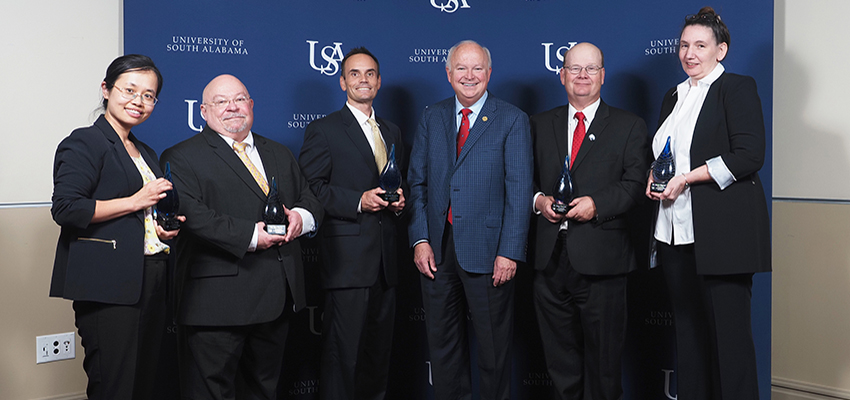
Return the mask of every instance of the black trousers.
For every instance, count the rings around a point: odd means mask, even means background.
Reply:
[[[396,289],[387,285],[383,277],[383,272],[379,272],[379,277],[373,286],[366,288],[352,288],[332,289],[326,290],[323,320],[321,370],[319,385],[320,400],[379,400],[385,398],[388,381],[396,302]]]
[[[514,279],[499,287],[494,287],[492,274],[475,274],[464,271],[457,262],[451,226],[447,224],[443,247],[445,251],[442,264],[437,265],[434,281],[421,275],[421,285],[426,316],[426,330],[431,361],[432,377],[436,400],[471,399],[470,347],[468,341],[467,323],[471,322],[479,345],[477,362],[480,374],[480,398],[486,400],[506,400],[510,398],[511,356],[514,304]]]
[[[677,367],[675,372],[677,381],[677,396],[679,400],[755,400],[759,399],[755,352],[751,324],[752,274],[722,275],[697,275],[694,245],[671,246],[658,242],[657,247],[674,314],[677,345]]]
[[[292,309],[291,300],[287,300],[282,313],[277,319],[264,323],[241,326],[198,326],[182,325],[178,327],[179,365],[182,395],[182,399],[203,400],[246,400],[250,399],[277,400],[277,388],[281,372]]]
[[[627,315],[626,310],[626,275],[601,276],[583,275],[574,270],[568,258],[566,242],[566,232],[561,232],[545,271],[536,271],[533,285],[534,303],[540,329],[547,368],[557,394],[555,398],[565,400],[615,400],[623,398],[622,381],[622,355],[625,337]]]
[[[86,393],[89,400],[110,400],[119,399],[148,400],[152,398],[162,339],[165,332],[166,306],[167,256],[163,255],[145,256],[141,298],[135,305],[120,305],[83,301],[74,301],[75,321],[85,353],[83,365],[88,378]]]

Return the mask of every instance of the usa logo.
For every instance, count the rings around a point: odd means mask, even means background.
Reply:
[[[452,13],[456,11],[461,8],[471,8],[466,0],[449,0],[443,3],[437,4],[437,0],[430,0],[431,5],[435,8],[439,9],[441,12]]]
[[[555,55],[560,62],[556,66],[552,66],[550,61],[552,52],[551,49],[554,43],[540,43],[544,48],[545,66],[548,70],[553,72],[557,74],[562,67],[564,59],[564,53],[573,47],[578,42],[568,42],[567,45],[558,47],[555,51]]]
[[[309,44],[310,48],[309,58],[311,67],[322,74],[332,76],[339,72],[340,64],[344,57],[341,42],[333,42],[333,45],[323,46],[319,52],[324,64],[316,65],[316,46],[319,41],[307,40],[306,42]]]

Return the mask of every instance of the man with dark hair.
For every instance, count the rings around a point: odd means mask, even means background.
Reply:
[[[177,244],[177,304],[176,318],[179,325],[181,398],[195,400],[276,399],[290,317],[306,304],[304,275],[298,236],[315,232],[323,215],[321,204],[313,194],[292,153],[285,146],[252,132],[254,101],[241,81],[232,75],[221,75],[212,80],[204,90],[201,111],[207,123],[203,131],[163,152],[161,163],[171,162],[175,188],[180,196],[180,214],[186,215]],[[262,214],[274,178],[289,224],[285,235],[272,235],[266,232]]]
[[[376,116],[372,104],[381,85],[381,78],[377,59],[366,48],[360,47],[350,51],[343,59],[339,86],[348,96],[342,109],[312,123],[307,127],[299,161],[312,189],[321,201],[329,218],[319,234],[323,261],[321,275],[326,294],[323,320],[321,370],[319,385],[320,398],[331,400],[358,399],[383,399],[386,392],[396,304],[396,285],[398,281],[396,245],[399,216],[405,205],[404,191],[398,188],[399,200],[394,202],[385,201],[379,196],[385,192],[379,185],[379,176],[394,145],[397,164],[403,165],[404,149],[399,128],[390,122]]]

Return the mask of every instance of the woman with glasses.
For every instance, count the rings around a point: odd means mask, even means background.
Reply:
[[[84,368],[88,377],[87,399],[151,399],[161,340],[165,325],[166,299],[166,263],[169,246],[162,242],[176,236],[179,231],[165,231],[154,221],[152,209],[173,185],[162,177],[155,152],[132,134],[131,129],[145,121],[153,111],[162,85],[162,75],[149,57],[133,54],[117,58],[109,66],[101,86],[103,113],[92,126],[75,130],[58,145],[54,162],[54,187],[51,212],[61,231],[56,251],[50,296],[73,300],[76,324],[85,350]]]
[[[755,353],[751,329],[750,310],[753,273],[771,271],[769,220],[764,192],[758,174],[764,162],[765,131],[761,105],[754,78],[726,72],[721,62],[727,54],[730,43],[729,29],[711,7],[704,7],[698,14],[687,17],[680,35],[679,58],[688,79],[668,91],[663,99],[658,129],[651,145],[657,158],[670,138],[676,174],[661,192],[652,189],[653,178],[650,173],[645,195],[659,202],[654,234],[658,258],[666,280],[674,315],[678,355],[676,372],[678,400],[708,399],[745,400],[759,399]]]

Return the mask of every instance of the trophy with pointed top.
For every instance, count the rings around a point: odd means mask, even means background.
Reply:
[[[569,154],[565,158],[561,175],[553,189],[553,194],[554,202],[551,206],[552,210],[557,214],[563,215],[567,213],[571,207],[569,205],[573,198],[575,190],[572,178],[569,169],[570,161]]]
[[[180,228],[180,222],[177,218],[177,214],[179,209],[179,204],[178,193],[174,190],[172,177],[170,163],[166,162],[165,172],[163,177],[167,180],[172,183],[172,189],[165,192],[165,197],[159,200],[155,208],[155,218],[159,226],[168,231],[176,230]]]
[[[658,193],[664,192],[670,179],[671,179],[676,175],[675,164],[673,154],[671,151],[671,137],[668,136],[665,146],[663,150],[652,164],[651,169],[654,182],[651,182],[650,191]]]
[[[378,196],[383,200],[392,203],[399,201],[400,197],[399,193],[397,193],[398,188],[400,188],[402,181],[401,173],[395,161],[395,145],[392,144],[388,160],[379,178],[379,186],[386,192]]]
[[[289,223],[284,211],[284,209],[279,197],[276,179],[272,176],[270,191],[263,212],[263,220],[265,224],[265,230],[272,235],[286,235]]]

